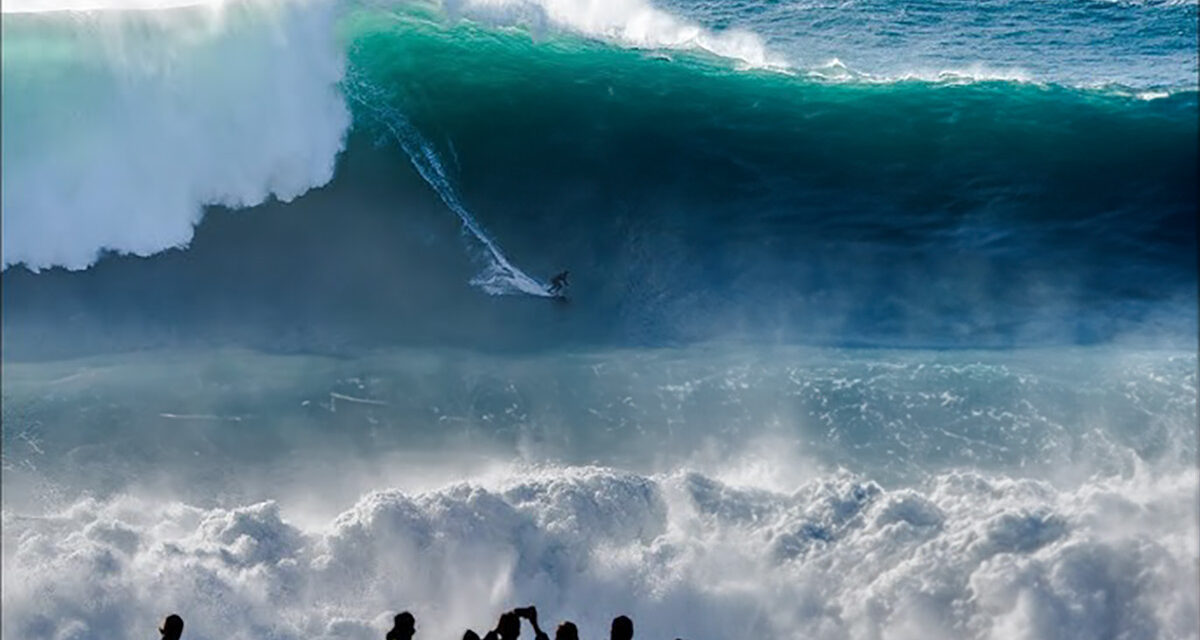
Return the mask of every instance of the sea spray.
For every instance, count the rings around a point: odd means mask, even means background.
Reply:
[[[105,252],[147,255],[188,244],[206,205],[249,207],[273,198],[288,201],[330,181],[351,117],[338,88],[346,59],[335,40],[336,3],[319,0],[239,0],[215,6],[199,5],[147,11],[7,13],[3,25],[3,266],[87,268]]]

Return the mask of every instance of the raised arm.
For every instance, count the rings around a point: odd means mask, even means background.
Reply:
[[[538,621],[537,611],[535,606],[532,605],[528,607],[515,609],[514,613],[529,620],[535,632],[535,640],[549,640],[549,636],[541,630]]]

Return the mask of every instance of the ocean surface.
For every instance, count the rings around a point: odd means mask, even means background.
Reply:
[[[2,390],[3,638],[72,640],[151,637],[166,613],[183,615],[187,640],[381,638],[396,611],[413,610],[421,639],[489,629],[499,612],[534,602],[546,623],[574,619],[585,638],[602,638],[613,615],[630,614],[639,638],[880,640],[929,639],[1194,639],[1200,636],[1200,475],[1197,470],[1200,69],[1196,1],[623,0],[11,0],[2,10]],[[570,270],[566,298],[551,295],[550,276]]]

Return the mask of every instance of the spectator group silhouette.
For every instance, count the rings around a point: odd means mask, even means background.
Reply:
[[[534,631],[535,640],[550,640],[549,636],[539,627],[537,609],[532,606],[513,609],[500,615],[495,627],[484,635],[482,639],[474,630],[466,629],[461,640],[516,640],[520,637],[522,617],[529,621]],[[414,615],[406,610],[394,616],[392,629],[386,633],[385,640],[412,640],[416,633],[416,623]],[[609,640],[632,640],[634,636],[633,620],[621,614],[612,620]],[[184,624],[183,618],[176,614],[166,616],[159,630],[162,640],[181,640]],[[556,628],[554,640],[579,640],[578,630],[575,624],[569,621],[564,621]]]
[[[536,607],[530,606],[515,609],[501,614],[494,629],[490,630],[481,638],[475,631],[468,629],[463,636],[463,640],[517,640],[520,636],[522,618],[528,620],[534,632],[534,640],[550,640],[549,636],[540,628]],[[633,640],[633,625],[631,619],[623,615],[613,619],[610,640]],[[579,640],[578,628],[573,622],[563,621],[555,631],[554,640]]]

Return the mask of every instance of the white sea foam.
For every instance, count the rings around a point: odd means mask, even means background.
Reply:
[[[158,11],[188,7],[218,7],[228,0],[14,0],[5,3],[0,12],[13,14],[28,13],[78,12],[115,11]]]
[[[758,34],[742,29],[715,31],[659,8],[646,0],[445,0],[444,5],[449,13],[462,15],[496,24],[523,24],[538,30],[550,28],[564,29],[627,46],[657,49],[665,48],[702,50],[755,67],[785,67],[785,60],[770,50]]]
[[[345,64],[333,36],[334,5],[323,0],[270,2],[240,1],[151,12],[110,11],[76,14],[23,14],[6,16],[4,48],[3,184],[3,265],[88,267],[103,250],[145,255],[188,243],[205,205],[251,206],[272,197],[289,200],[329,181],[351,118],[337,87]]]
[[[836,59],[831,63],[813,70],[812,75],[840,80],[850,80],[861,82],[889,83],[915,81],[946,85],[988,82],[1034,83],[1039,82],[1031,73],[1019,68],[998,68],[978,63],[955,68],[915,69],[897,72],[887,75],[874,75],[849,70]]]
[[[298,526],[276,502],[208,509],[169,502],[132,499],[84,500],[47,517],[4,514],[5,579],[3,623],[6,638],[106,638],[146,636],[168,611],[185,616],[189,638],[375,638],[381,634],[391,613],[404,608],[416,612],[421,637],[457,637],[465,627],[485,628],[503,608],[537,602],[544,620],[573,619],[586,637],[600,637],[610,616],[630,613],[641,637],[734,638],[1189,638],[1198,627],[1196,472],[1102,479],[1065,491],[1037,481],[966,473],[941,474],[919,488],[890,490],[846,473],[820,476],[785,492],[731,485],[685,470],[649,477],[587,467],[529,469],[490,483],[463,483],[424,493],[383,490],[369,493],[325,526]]]
[[[230,352],[128,356],[73,363],[5,363],[2,627],[6,638],[123,638],[149,634],[168,611],[182,613],[191,639],[378,638],[396,609],[415,611],[423,638],[458,637],[464,627],[484,628],[503,608],[536,602],[546,620],[573,619],[588,637],[602,637],[607,620],[618,612],[633,615],[641,637],[721,640],[754,637],[822,639],[1192,638],[1199,627],[1195,356],[1190,353],[1083,350],[1013,353],[895,353],[773,349],[762,354],[708,348],[523,358],[412,352],[352,360]]]

